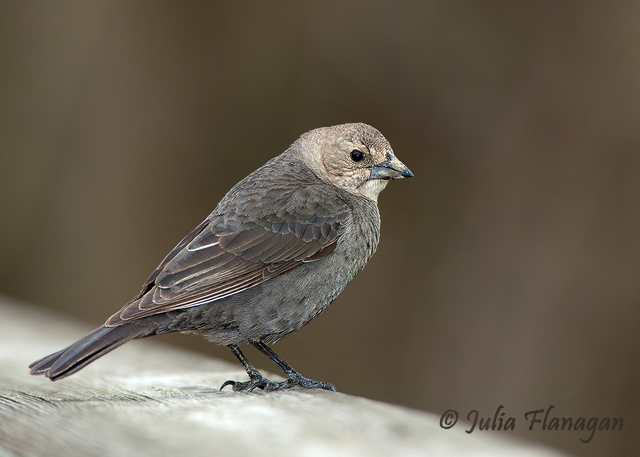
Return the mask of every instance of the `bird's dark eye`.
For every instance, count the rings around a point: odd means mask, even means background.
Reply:
[[[358,150],[353,150],[351,153],[351,159],[355,162],[359,162],[363,160],[364,158],[364,153]]]

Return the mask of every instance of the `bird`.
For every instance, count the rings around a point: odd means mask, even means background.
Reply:
[[[29,366],[31,375],[43,375],[53,381],[69,376],[128,341],[171,332],[198,333],[212,342],[228,346],[249,375],[249,381],[228,380],[220,389],[230,385],[234,391],[279,391],[294,387],[337,391],[332,384],[303,377],[273,351],[269,346],[302,327],[328,307],[374,254],[379,241],[380,217],[377,204],[378,196],[390,180],[413,177],[413,173],[396,157],[388,141],[376,128],[363,123],[349,123],[314,129],[302,135],[286,150],[233,186],[208,217],[189,234],[166,256],[145,282],[140,292],[100,327],[66,348],[35,361]],[[252,345],[277,365],[288,378],[277,383],[265,378],[242,353],[239,346],[246,343]]]

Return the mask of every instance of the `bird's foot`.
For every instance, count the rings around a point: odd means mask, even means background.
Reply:
[[[286,389],[297,386],[307,389],[321,389],[330,391],[337,392],[337,389],[331,384],[318,381],[306,378],[294,371],[287,380],[280,383],[274,383],[277,384],[283,384],[283,386],[279,388],[271,389],[274,390],[279,390]]]
[[[232,380],[226,381],[220,388],[221,392],[226,386],[231,385],[234,391],[238,392],[243,391],[247,391],[251,392],[256,388],[260,387],[265,384],[270,382],[269,380],[260,375],[256,376],[251,376],[249,381],[243,382],[239,382]]]
[[[267,392],[284,390],[298,386],[307,389],[320,389],[338,392],[332,384],[309,379],[304,377],[295,371],[286,381],[278,382],[274,382],[262,377],[252,377],[249,381],[243,382],[239,382],[231,380],[225,382],[220,389],[221,390],[228,385],[232,385],[234,391],[252,391],[257,388],[262,389]]]

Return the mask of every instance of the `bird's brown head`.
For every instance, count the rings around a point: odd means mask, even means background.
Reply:
[[[320,179],[350,192],[376,201],[379,194],[386,186],[389,180],[413,176],[412,172],[396,158],[389,143],[377,129],[362,123],[354,123],[316,129],[302,135],[297,145],[307,166],[311,168]]]

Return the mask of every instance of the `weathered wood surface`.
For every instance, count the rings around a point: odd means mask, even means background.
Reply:
[[[560,452],[493,434],[465,434],[462,426],[446,431],[439,427],[439,416],[338,393],[299,390],[277,393],[249,393],[219,392],[218,388],[227,379],[245,380],[247,376],[240,367],[167,346],[152,340],[132,342],[111,353],[72,377],[53,383],[43,378],[28,375],[27,365],[34,360],[69,344],[89,330],[32,307],[0,297],[0,456],[15,456],[233,456],[256,455],[261,457],[297,455],[308,456],[419,456],[560,456]]]

